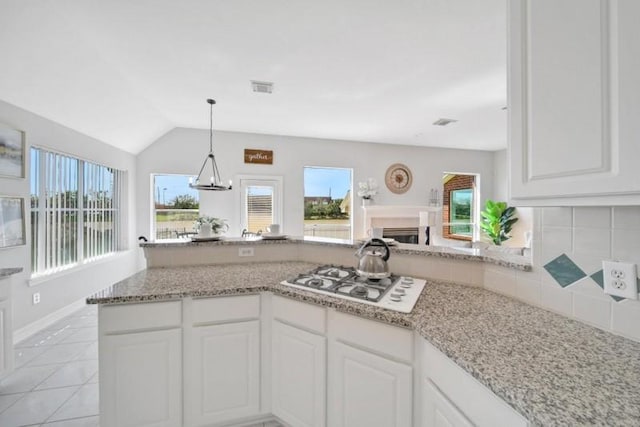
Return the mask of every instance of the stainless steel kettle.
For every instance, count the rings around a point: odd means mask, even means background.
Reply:
[[[372,238],[363,244],[356,253],[355,256],[359,258],[358,265],[356,271],[359,276],[370,279],[379,279],[386,278],[390,276],[389,268],[387,262],[390,256],[390,250],[387,244],[382,239],[376,238]]]

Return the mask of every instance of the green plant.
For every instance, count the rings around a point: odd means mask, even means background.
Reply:
[[[228,225],[226,220],[219,218],[208,216],[199,216],[195,222],[194,226],[198,231],[202,224],[210,224],[214,234],[218,234],[220,231],[224,232],[228,230]]]
[[[507,240],[511,237],[509,234],[514,223],[518,221],[518,217],[514,217],[515,211],[515,207],[508,207],[506,202],[495,202],[491,200],[487,200],[485,206],[485,210],[480,212],[482,219],[480,223],[480,227],[495,245],[501,245],[502,242]]]

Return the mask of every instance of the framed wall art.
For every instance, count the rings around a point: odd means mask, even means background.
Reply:
[[[25,178],[25,132],[0,124],[0,177],[21,178]]]
[[[25,218],[24,199],[20,197],[6,196],[0,196],[0,249],[17,246],[26,245],[25,222]]]

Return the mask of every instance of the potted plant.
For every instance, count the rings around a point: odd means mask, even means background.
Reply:
[[[511,237],[509,234],[514,223],[518,221],[518,217],[514,217],[516,207],[508,207],[506,202],[496,202],[491,200],[487,200],[485,206],[485,210],[480,212],[482,218],[480,223],[480,227],[484,232],[492,241],[496,245],[500,246],[502,242],[507,240]]]
[[[378,187],[377,182],[372,178],[368,178],[367,181],[361,182],[358,183],[358,188],[357,195],[362,198],[363,202],[363,206],[369,205],[373,199],[373,196],[377,195]]]
[[[194,224],[194,228],[202,235],[207,236],[213,234],[222,234],[228,230],[228,225],[226,220],[219,218],[208,216],[199,216]]]

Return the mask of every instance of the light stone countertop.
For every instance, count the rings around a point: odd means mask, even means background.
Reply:
[[[437,246],[425,246],[401,243],[390,246],[391,254],[398,254],[437,257],[458,260],[490,263],[523,271],[531,271],[532,266],[530,257],[505,253],[494,250]],[[154,242],[146,242],[140,243],[140,248],[190,248],[208,246],[253,245],[273,245],[302,244],[357,249],[361,246],[362,241],[317,238],[309,237],[291,237],[280,240],[263,240],[259,238],[226,238],[216,241],[192,241],[185,239],[177,239]]]
[[[266,291],[368,318],[413,329],[537,426],[564,425],[640,425],[640,344],[543,310],[479,288],[427,280],[427,284],[412,313],[403,314],[372,306],[281,285],[280,281],[315,268],[317,264],[301,262],[279,262],[148,269],[138,273],[87,299],[91,304],[138,302],[202,296],[234,295]]]

